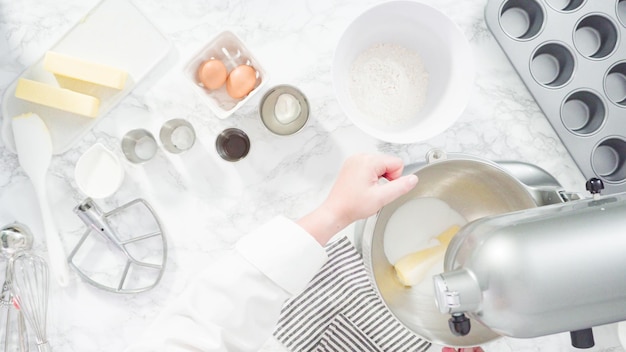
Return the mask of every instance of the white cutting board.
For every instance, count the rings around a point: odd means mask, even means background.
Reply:
[[[29,112],[37,113],[45,122],[51,134],[54,154],[60,154],[66,151],[114,107],[169,54],[172,45],[147,18],[128,0],[104,0],[93,9],[56,44],[49,50],[111,66],[127,71],[129,76],[124,89],[119,91],[110,90],[101,95],[99,114],[96,118],[90,118],[28,102],[15,97],[16,80],[7,89],[3,97],[2,112],[2,138],[8,150],[15,152],[15,148],[11,125],[12,117]],[[22,73],[20,77],[56,85],[57,81],[53,74],[43,70],[43,57]]]

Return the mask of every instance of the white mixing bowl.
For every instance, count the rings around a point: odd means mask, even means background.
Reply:
[[[344,112],[353,123],[365,132],[383,141],[395,143],[413,143],[429,139],[443,132],[457,120],[467,105],[474,77],[474,63],[469,43],[457,25],[443,13],[423,3],[412,1],[390,1],[371,7],[355,19],[346,29],[339,41],[334,54],[332,73],[336,96]],[[378,123],[367,117],[357,108],[350,93],[351,70],[354,61],[360,54],[376,44],[394,44],[416,52],[421,58],[429,77],[425,103],[418,114],[405,123],[393,124]]]

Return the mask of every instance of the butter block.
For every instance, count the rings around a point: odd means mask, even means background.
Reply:
[[[89,117],[97,117],[99,108],[99,99],[88,95],[50,85],[43,83],[22,78],[18,79],[15,96],[20,99],[73,113]]]
[[[126,72],[117,68],[94,62],[84,60],[70,56],[49,51],[45,56],[43,65],[44,69],[54,74],[79,80],[95,84],[120,90],[124,88],[128,74]]]
[[[418,284],[423,280],[430,270],[438,261],[442,259],[450,241],[459,230],[461,226],[453,225],[435,238],[440,242],[436,246],[427,248],[407,255],[403,257],[394,264],[394,268],[399,281],[406,286],[413,286]]]

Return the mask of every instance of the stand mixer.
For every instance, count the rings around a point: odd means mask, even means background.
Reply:
[[[626,193],[603,196],[598,195],[603,183],[597,179],[592,179],[586,184],[594,198],[573,201],[482,218],[466,225],[451,241],[444,258],[444,272],[433,277],[437,305],[441,313],[452,315],[449,321],[451,332],[457,336],[467,335],[472,328],[471,319],[501,335],[519,338],[529,338],[570,331],[573,346],[577,348],[591,348],[594,344],[592,327],[626,320],[626,257],[623,252],[626,247]]]

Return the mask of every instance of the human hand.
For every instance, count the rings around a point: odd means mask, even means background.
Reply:
[[[338,216],[346,226],[354,221],[368,217],[374,214],[384,206],[411,190],[417,184],[417,176],[409,175],[402,177],[403,163],[401,159],[386,155],[372,154],[359,154],[351,157],[345,161],[333,186],[326,200],[322,206],[327,208]],[[378,182],[382,176],[390,182]]]
[[[413,175],[402,176],[403,164],[402,160],[393,156],[374,154],[358,154],[348,158],[344,163],[332,188],[327,198],[318,209],[301,219],[298,223],[316,238],[321,244],[325,244],[332,236],[356,220],[365,218],[374,214],[383,207],[415,187],[417,183],[417,176]],[[378,183],[381,177],[386,178],[389,182]]]

